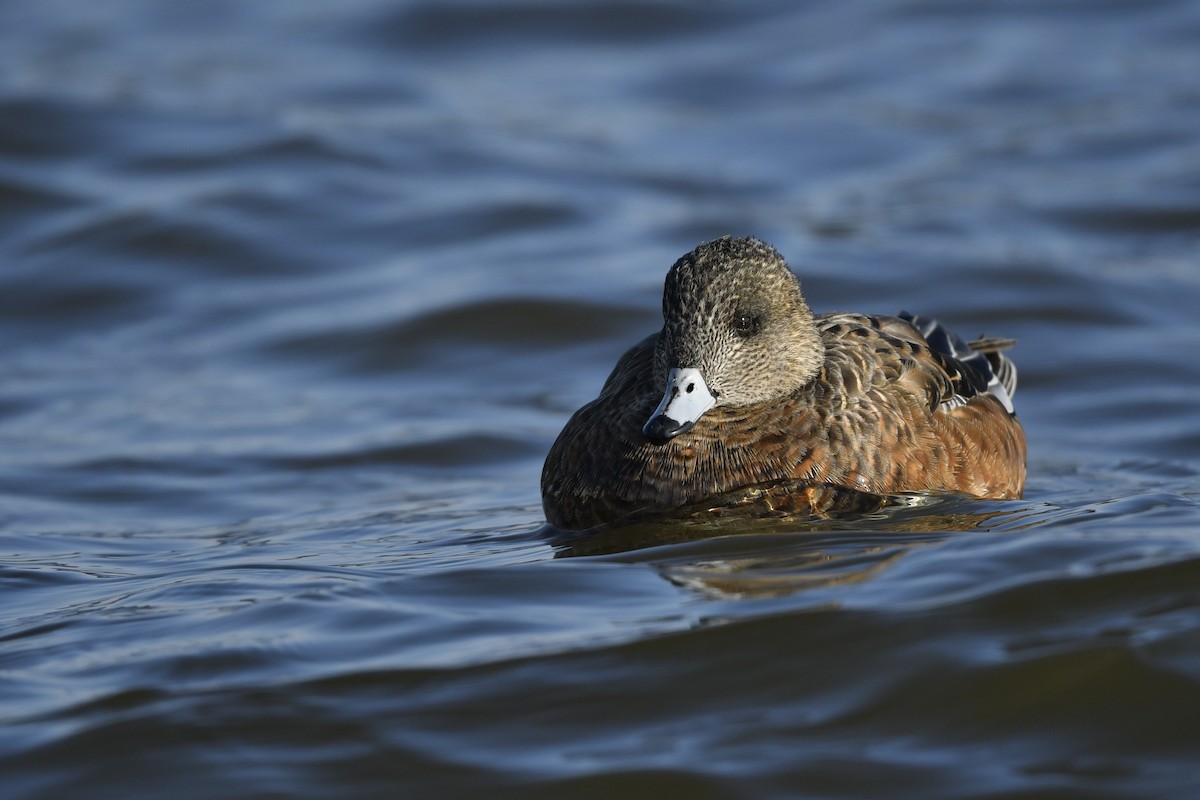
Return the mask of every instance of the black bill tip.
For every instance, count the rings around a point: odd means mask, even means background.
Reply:
[[[694,421],[679,422],[662,414],[654,416],[643,428],[643,432],[652,444],[663,445],[672,438],[688,431],[694,426]]]

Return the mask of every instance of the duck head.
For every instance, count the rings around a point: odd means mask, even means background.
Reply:
[[[663,398],[642,430],[651,442],[661,445],[692,428],[704,413],[715,407],[740,407],[780,399],[813,379],[824,360],[824,349],[811,312],[801,294],[799,282],[777,250],[756,239],[725,237],[702,245],[676,261],[666,277],[663,298],[664,322],[654,354],[655,373],[664,386]]]

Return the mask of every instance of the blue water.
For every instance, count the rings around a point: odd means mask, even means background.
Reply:
[[[0,792],[5,798],[432,797],[1192,798],[1200,795],[1200,359],[1200,5],[1187,2],[668,2],[113,2],[13,1],[0,7]],[[596,394],[619,353],[657,327],[662,279],[672,260],[701,241],[726,233],[763,237],[788,256],[814,309],[938,316],[962,333],[1016,337],[1017,407],[1031,443],[1025,500],[976,503],[951,497],[851,520],[668,525],[571,540],[545,530],[537,486],[544,454],[571,412]]]

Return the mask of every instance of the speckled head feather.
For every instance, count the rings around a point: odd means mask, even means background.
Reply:
[[[720,496],[722,503],[742,492],[769,497],[768,505],[801,513],[832,489],[873,493],[947,491],[987,498],[1020,498],[1025,479],[1026,438],[1010,404],[1017,371],[1001,350],[1012,343],[998,338],[967,344],[933,320],[843,313],[812,315],[796,279],[776,250],[754,239],[723,238],[700,246],[677,261],[666,277],[663,299],[664,327],[623,354],[596,399],[574,413],[550,450],[542,474],[543,504],[549,523],[561,529],[582,529],[646,515],[667,515]]]
[[[739,406],[778,398],[812,379],[824,359],[824,349],[815,327],[812,313],[805,302],[797,279],[777,250],[756,239],[726,237],[701,245],[677,261],[667,275],[663,296],[664,324],[654,356],[656,370],[665,385],[669,369],[694,368],[702,374],[718,406]]]

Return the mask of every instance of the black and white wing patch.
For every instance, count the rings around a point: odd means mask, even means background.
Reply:
[[[937,320],[924,318],[901,311],[898,316],[912,325],[920,332],[951,378],[955,387],[955,396],[942,405],[948,410],[959,407],[977,394],[988,393],[999,399],[1009,413],[1015,415],[1012,399],[1017,387],[1017,371],[1015,365],[1002,351],[1015,344],[1015,339],[983,338],[967,342]]]

